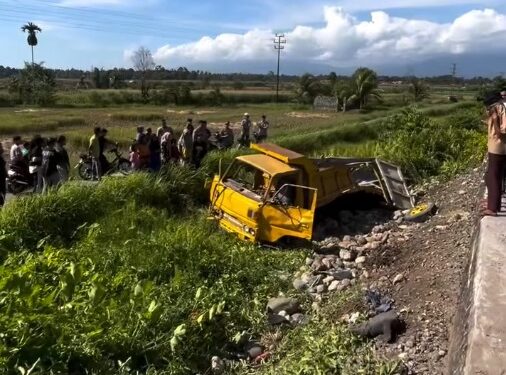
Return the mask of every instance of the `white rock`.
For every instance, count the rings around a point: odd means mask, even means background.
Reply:
[[[340,285],[340,282],[337,280],[333,280],[335,281],[332,281],[328,288],[328,291],[334,291],[338,289]]]
[[[394,285],[399,283],[403,281],[404,280],[404,276],[401,272],[401,274],[396,275],[393,280],[393,283]]]
[[[331,283],[333,280],[334,282],[334,277],[332,276],[328,276],[323,279],[323,284],[327,285]]]
[[[325,285],[321,284],[316,287],[316,290],[318,294],[324,293],[326,290],[327,289]]]
[[[404,353],[400,353],[398,356],[399,359],[403,361],[407,360],[408,358],[408,353],[406,352],[402,352]]]
[[[355,259],[355,263],[360,264],[361,264],[365,263],[366,259],[366,257],[364,256],[360,256]]]

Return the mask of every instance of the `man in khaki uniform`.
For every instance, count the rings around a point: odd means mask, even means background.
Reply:
[[[486,206],[482,214],[488,216],[496,216],[501,209],[501,203],[502,187],[506,165],[506,91],[500,92],[503,99],[487,108],[488,116],[487,126],[488,128],[488,167],[485,180],[486,180],[488,195]]]

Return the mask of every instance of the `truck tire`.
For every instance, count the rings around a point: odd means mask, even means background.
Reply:
[[[432,216],[437,208],[433,202],[429,202],[419,204],[408,211],[408,212],[404,217],[405,221],[416,222],[422,222],[426,220],[431,216]]]

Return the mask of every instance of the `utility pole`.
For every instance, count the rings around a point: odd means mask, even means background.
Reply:
[[[284,45],[282,44],[286,44],[286,40],[284,34],[280,34],[276,33],[275,35],[274,42],[274,47],[277,52],[278,56],[277,57],[277,74],[276,95],[276,103],[280,102],[279,101],[279,85],[280,63],[280,54],[282,49],[284,49]]]
[[[457,65],[458,64],[454,63],[452,65],[451,73],[452,77],[451,90],[450,95],[453,96],[454,96],[454,92],[456,83]]]

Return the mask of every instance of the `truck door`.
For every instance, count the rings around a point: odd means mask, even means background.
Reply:
[[[309,187],[292,184],[284,184],[264,205],[261,210],[259,219],[260,223],[259,230],[263,233],[259,236],[273,243],[284,237],[293,237],[311,240],[313,231],[313,226],[317,201],[317,190]]]

